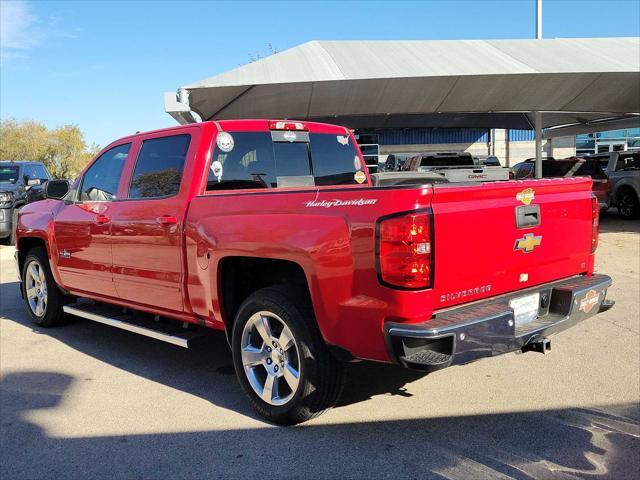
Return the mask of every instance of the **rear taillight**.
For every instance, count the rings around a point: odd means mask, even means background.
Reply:
[[[303,123],[299,122],[277,121],[270,121],[269,126],[270,130],[287,130],[308,131],[307,127]]]
[[[410,289],[423,289],[431,286],[432,272],[432,235],[431,218],[428,213],[414,213],[382,220],[379,224],[379,242],[378,249],[379,273],[382,282],[391,286]]]
[[[599,207],[598,200],[593,194],[591,198],[592,204],[592,226],[591,243],[591,247],[590,252],[593,253],[596,251],[598,245],[599,227]]]

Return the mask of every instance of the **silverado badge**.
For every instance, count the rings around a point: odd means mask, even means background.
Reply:
[[[599,295],[597,291],[592,289],[592,290],[588,291],[584,298],[580,302],[579,306],[579,310],[583,311],[584,313],[588,313],[598,304],[599,300]]]
[[[517,239],[513,250],[520,250],[525,253],[529,253],[533,251],[537,247],[541,244],[542,236],[535,236],[531,233],[527,233],[521,238]]]
[[[530,205],[532,201],[533,201],[535,197],[535,193],[533,189],[531,188],[527,188],[522,191],[517,193],[516,195],[516,199],[521,202],[525,205]]]

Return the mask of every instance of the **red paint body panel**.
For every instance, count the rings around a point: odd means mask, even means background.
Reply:
[[[583,177],[565,179],[561,182],[551,179],[501,182],[470,186],[436,188],[433,203],[435,226],[436,277],[434,289],[437,298],[436,309],[476,300],[568,277],[576,274],[589,272],[591,221],[590,211],[591,185],[590,179]],[[534,204],[539,205],[541,221],[539,226],[531,228],[515,228],[515,207],[522,204],[516,200],[516,194],[529,186],[535,189]],[[540,247],[529,253],[514,249],[515,240],[531,233],[541,239]],[[476,294],[475,289],[482,286],[491,286],[491,290]],[[473,289],[473,293],[456,298],[458,293]],[[519,277],[525,273],[529,280],[521,282]]]
[[[207,122],[146,133],[123,139],[106,148],[132,141],[132,147],[118,189],[119,201],[74,203],[50,200],[30,204],[22,209],[18,229],[19,242],[34,236],[46,242],[56,282],[73,293],[190,322],[204,321],[208,327],[223,329],[226,321],[220,299],[219,265],[224,258],[239,256],[287,260],[300,266],[306,276],[318,325],[326,342],[344,348],[359,358],[390,361],[383,334],[384,322],[424,322],[440,309],[525,288],[593,270],[593,256],[589,253],[591,233],[591,181],[579,178],[499,182],[476,185],[372,188],[369,176],[363,185],[204,192],[217,131],[268,131],[268,120]],[[376,253],[376,226],[381,217],[418,210],[432,212],[434,273],[432,288],[416,291],[402,290],[382,285],[378,277]],[[146,139],[186,133],[192,136],[179,193],[171,198],[147,199],[126,199],[140,144]],[[516,194],[528,187],[536,190],[534,203],[540,206],[541,226],[519,230],[515,224]],[[513,248],[516,241],[527,232],[543,238],[539,247],[529,254]],[[343,127],[302,121],[309,132],[353,136]],[[110,219],[105,224],[96,221],[99,214]],[[63,250],[70,252],[70,258],[61,258]],[[525,283],[519,279],[524,272],[529,277]],[[492,286],[479,292],[482,285]]]

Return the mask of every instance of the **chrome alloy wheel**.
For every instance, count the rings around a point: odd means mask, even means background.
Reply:
[[[261,399],[271,405],[278,406],[286,404],[295,394],[300,382],[300,358],[299,349],[292,333],[281,318],[271,312],[261,311],[251,316],[244,327],[241,342],[241,356],[245,374],[252,388]]]
[[[45,313],[48,299],[47,288],[47,284],[44,269],[40,263],[34,260],[27,267],[24,281],[25,283],[25,294],[32,313],[38,317],[42,317]]]

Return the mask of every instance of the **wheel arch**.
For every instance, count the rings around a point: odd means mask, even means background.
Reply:
[[[640,199],[640,192],[636,186],[632,181],[622,181],[616,184],[614,191],[612,193],[612,200],[617,204],[619,196],[626,191],[630,191],[634,193],[637,198]]]
[[[24,266],[24,262],[29,251],[34,248],[40,247],[44,248],[44,249],[47,254],[47,258],[51,259],[49,250],[47,244],[45,240],[39,237],[27,236],[29,237],[21,237],[17,240],[16,244],[18,267],[21,273]]]
[[[218,265],[218,296],[220,304],[220,310],[227,334],[229,339],[237,312],[243,301],[254,292],[263,288],[271,286],[290,284],[302,288],[309,296],[311,302],[311,297],[308,279],[302,266],[294,261],[281,259],[244,256],[229,256],[221,259]]]

